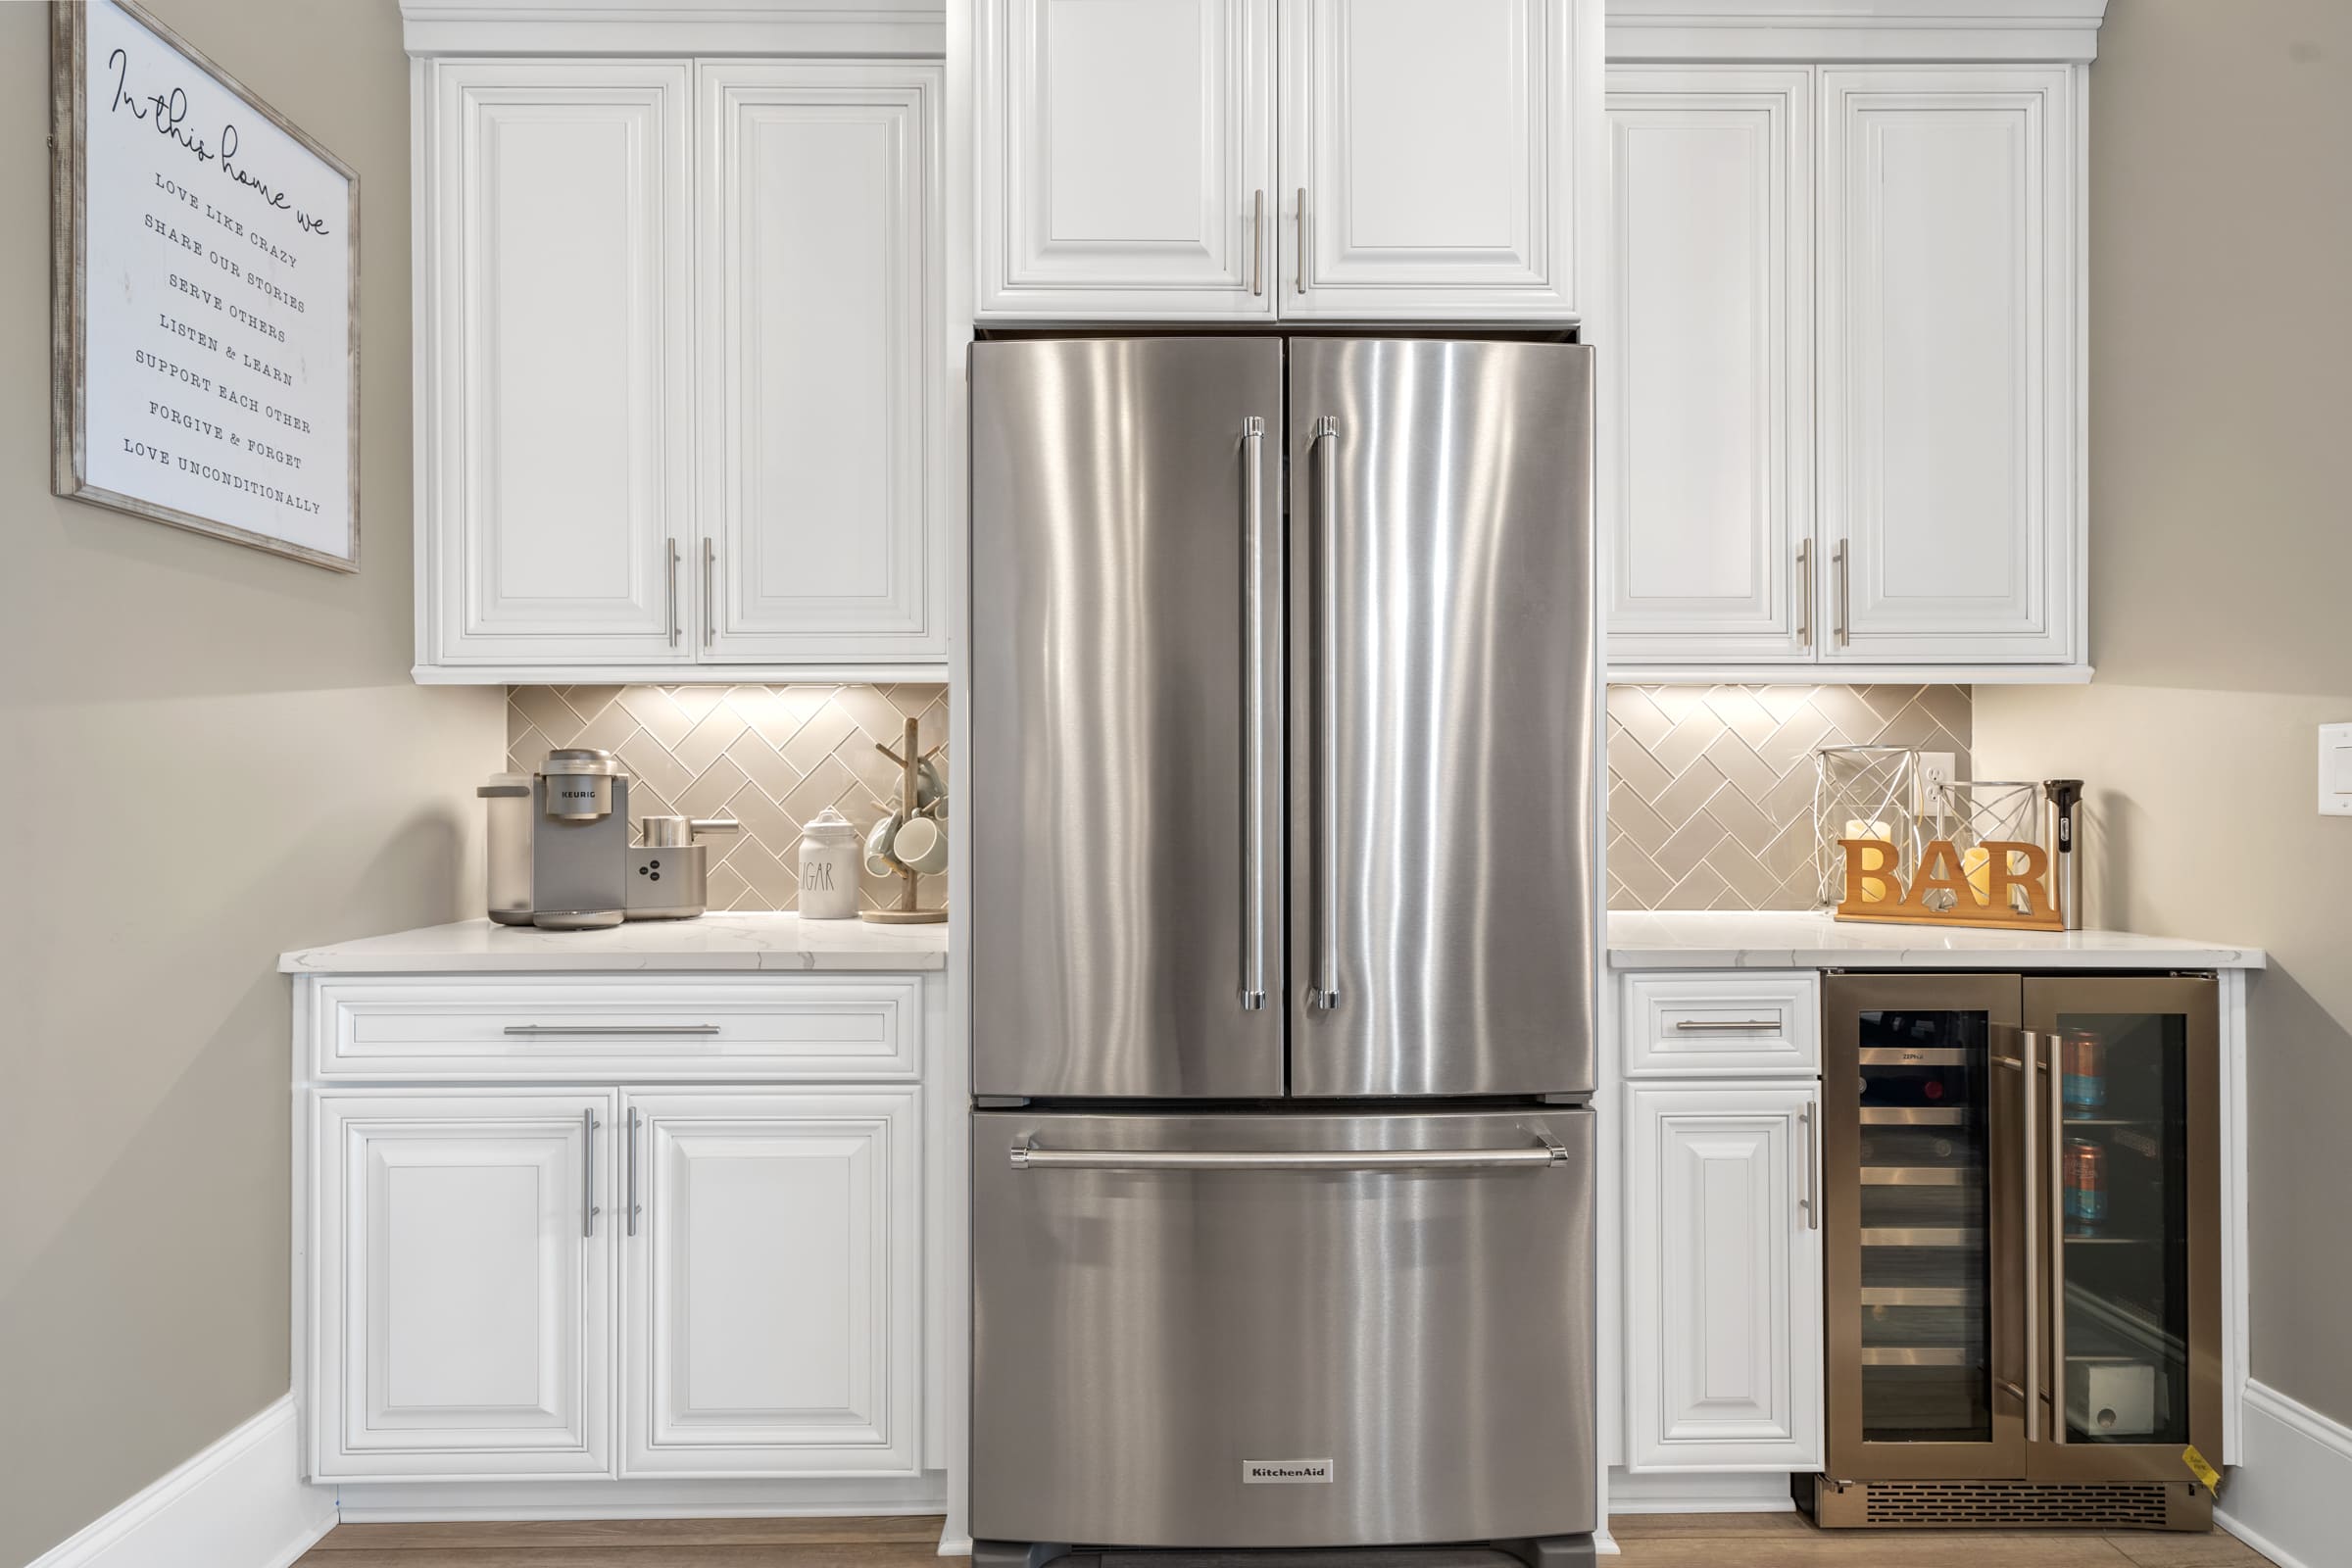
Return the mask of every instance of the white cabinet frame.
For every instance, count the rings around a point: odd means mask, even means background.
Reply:
[[[1820,578],[1813,544],[1814,423],[1813,74],[1801,68],[1612,67],[1608,101],[1613,168],[1608,353],[1601,357],[1599,525],[1611,543],[1604,604],[1612,662],[1739,660],[1763,664],[1811,664],[1824,624],[1805,596]]]
[[[1276,0],[1161,0],[1117,7],[1039,0],[980,0],[975,5],[975,148],[980,196],[974,215],[978,315],[983,318],[1273,319],[1278,191],[1274,158]],[[1184,57],[1197,73],[1189,122],[1140,90],[1137,66],[1170,47],[1189,21],[1199,27]],[[1137,203],[1188,164],[1197,200],[1183,211],[1147,211]],[[1053,78],[1057,50],[1071,54],[1066,82]]]
[[[945,245],[943,68],[920,61],[426,58],[412,63],[416,327],[416,665],[419,683],[937,679],[947,657],[961,479],[951,412]],[[783,127],[817,152],[773,176],[809,199],[782,228],[742,223],[747,140]],[[878,273],[865,317],[798,315],[762,281]],[[862,136],[856,156],[882,159],[878,180],[814,162]],[[798,266],[765,267],[754,239],[787,234]],[[806,364],[762,366],[760,352],[805,354]],[[853,421],[839,441],[817,428],[834,416]],[[593,246],[568,234],[595,219]]]
[[[1824,1399],[1822,1264],[1817,1084],[1726,1084],[1699,1087],[1636,1084],[1628,1089],[1626,1462],[1631,1471],[1805,1471],[1823,1462]]]
[[[621,1143],[635,1142],[621,1200],[623,1476],[862,1476],[920,1473],[919,1092],[906,1091],[629,1091],[620,1111]],[[776,1238],[779,1226],[798,1250],[763,1254],[757,1242]]]

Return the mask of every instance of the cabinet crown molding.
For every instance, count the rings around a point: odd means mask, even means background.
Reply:
[[[413,57],[507,54],[669,56],[783,55],[938,58],[946,53],[944,0],[400,0],[405,50]]]
[[[1606,52],[1610,62],[1748,61],[1816,64],[1858,62],[2026,62],[2086,64],[2094,59],[2107,0],[1610,0],[1606,15]]]

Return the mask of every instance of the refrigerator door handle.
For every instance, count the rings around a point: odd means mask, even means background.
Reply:
[[[1052,1150],[1039,1148],[1033,1139],[1009,1149],[1009,1163],[1013,1169],[1054,1168],[1123,1171],[1400,1171],[1446,1169],[1548,1168],[1570,1162],[1569,1150],[1550,1134],[1537,1129],[1533,1147],[1506,1149],[1213,1151],[1140,1150]]]
[[[1338,662],[1337,455],[1339,428],[1335,417],[1323,415],[1312,424],[1308,447],[1314,458],[1318,522],[1317,556],[1321,577],[1315,696],[1318,705],[1315,764],[1317,800],[1316,937],[1319,957],[1317,982],[1309,986],[1308,1003],[1329,1011],[1340,1006],[1338,934],[1339,883],[1335,771],[1337,760],[1338,704],[1335,686]]]
[[[1265,419],[1251,415],[1243,420],[1245,505],[1244,510],[1246,592],[1245,613],[1246,666],[1245,743],[1244,957],[1241,1004],[1245,1010],[1260,1010],[1266,1006],[1265,956],[1266,920],[1264,825],[1268,808],[1264,727],[1265,631],[1262,470]]]

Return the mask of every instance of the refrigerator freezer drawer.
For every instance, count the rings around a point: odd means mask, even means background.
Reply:
[[[971,1519],[979,1539],[1200,1548],[1400,1544],[1582,1534],[1595,1528],[1592,1246],[1593,1116],[1583,1109],[1340,1115],[976,1113],[974,1132],[974,1370]]]

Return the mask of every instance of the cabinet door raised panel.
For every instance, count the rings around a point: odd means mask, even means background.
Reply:
[[[1797,551],[1812,533],[1812,76],[1805,69],[1616,67],[1608,74],[1614,203],[1610,353],[1604,354],[1602,513],[1612,545],[1607,612],[1610,656],[1618,662],[1810,662],[1819,622],[1808,618]]]
[[[1804,1470],[1822,1463],[1822,1251],[1810,1215],[1818,1212],[1817,1087],[1637,1088],[1629,1091],[1627,1462],[1633,1470]]]
[[[2076,125],[2071,74],[2063,66],[1830,69],[1822,72],[1822,539],[1829,561],[1832,631],[1826,661],[2065,662],[2076,660],[2079,539]]]
[[[340,1093],[318,1099],[315,1267],[313,1473],[322,1479],[580,1475],[611,1473],[608,1323],[612,1097],[601,1093],[532,1094],[481,1090],[458,1095]]]
[[[694,565],[711,597],[702,605],[702,658],[722,662],[800,661],[854,662],[944,657],[946,594],[940,477],[932,471],[933,435],[944,418],[937,373],[937,67],[801,63],[709,63],[700,68],[701,171],[699,324],[704,539],[713,558]]]
[[[683,62],[435,62],[422,67],[427,107],[418,328],[423,552],[420,663],[685,662],[694,655],[677,628],[671,551],[689,526],[689,81]]]
[[[978,315],[982,318],[1270,318],[1274,315],[1273,257],[1265,230],[1274,222],[1274,0],[984,0],[977,8]]]
[[[636,1146],[620,1203],[641,1205],[627,1249],[624,1474],[747,1476],[914,1474],[919,1468],[918,1094],[913,1091],[632,1093],[623,1109],[622,1141]]]
[[[1285,317],[1423,318],[1569,316],[1577,304],[1572,274],[1574,13],[1570,0],[1298,0],[1286,6],[1282,68],[1281,312]]]

